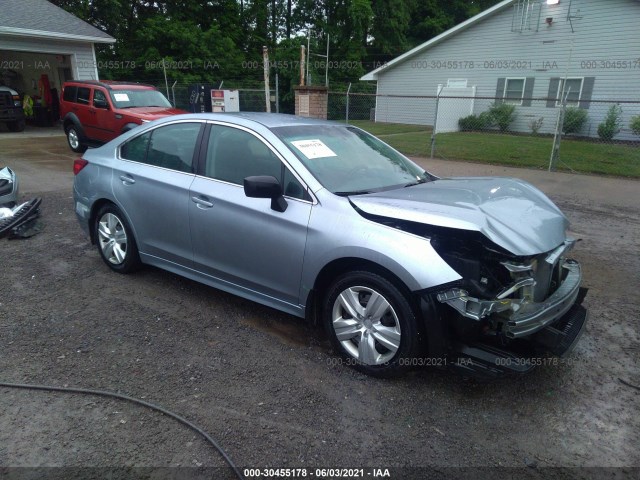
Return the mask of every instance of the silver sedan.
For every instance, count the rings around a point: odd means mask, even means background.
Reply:
[[[324,324],[342,361],[372,375],[391,376],[416,365],[451,367],[467,374],[491,376],[528,371],[543,352],[565,355],[577,341],[586,321],[579,264],[566,257],[575,242],[566,236],[569,221],[543,193],[523,181],[505,178],[436,178],[372,135],[353,126],[285,115],[249,114],[182,114],[142,125],[96,149],[89,150],[74,163],[74,199],[77,218],[106,263],[114,271],[127,274],[143,264],[150,264],[297,316]]]

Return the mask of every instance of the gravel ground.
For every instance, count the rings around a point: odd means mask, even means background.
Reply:
[[[322,331],[298,319],[151,267],[126,277],[108,270],[75,221],[70,189],[42,187],[44,232],[28,240],[0,241],[0,382],[30,383],[109,390],[153,402],[184,416],[213,436],[240,467],[260,468],[411,467],[415,470],[392,470],[392,478],[463,477],[470,471],[448,467],[519,467],[532,478],[610,476],[640,478],[640,392],[619,380],[640,386],[640,342],[637,289],[640,284],[640,222],[638,182],[579,176],[579,183],[591,178],[593,192],[549,189],[549,193],[570,218],[574,234],[583,239],[574,255],[584,266],[590,322],[572,357],[556,365],[542,366],[527,376],[480,384],[446,372],[422,368],[396,380],[374,380],[338,364]],[[143,475],[138,467],[169,467],[166,475],[230,477],[223,460],[197,433],[154,411],[122,401],[92,396],[0,388],[0,476],[29,472],[15,467],[120,467],[126,478]],[[452,164],[451,171],[495,173],[470,164]],[[12,154],[17,172],[34,167],[14,149]],[[539,173],[495,167],[506,174],[524,177]],[[495,478],[501,470],[472,470]],[[0,141],[0,165],[8,162],[3,145]],[[600,201],[608,196],[598,185],[610,188],[610,203]],[[621,197],[615,185],[636,195]],[[589,467],[617,467],[613,470],[585,470]],[[88,471],[78,470],[78,478],[90,478]],[[39,470],[51,476],[60,470]]]

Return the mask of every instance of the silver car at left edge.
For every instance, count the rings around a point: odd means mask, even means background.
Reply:
[[[357,369],[375,376],[394,376],[418,365],[449,368],[471,376],[490,378],[530,371],[544,355],[564,356],[571,352],[584,330],[587,318],[580,265],[568,256],[577,241],[567,236],[568,219],[540,190],[518,179],[493,177],[437,178],[375,137],[354,126],[288,115],[257,113],[183,114],[144,124],[95,149],[91,149],[74,162],[74,197],[77,219],[106,264],[117,273],[129,273],[146,263],[325,326],[336,352]]]

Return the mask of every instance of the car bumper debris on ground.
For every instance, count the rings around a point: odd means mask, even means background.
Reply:
[[[16,175],[8,166],[0,170],[0,238],[7,235],[11,238],[27,238],[41,231],[42,225],[38,220],[40,213],[41,198],[35,198],[29,201],[16,205],[16,201],[19,195],[18,183],[18,179]]]

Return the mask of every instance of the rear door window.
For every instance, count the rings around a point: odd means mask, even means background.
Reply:
[[[192,174],[193,159],[202,123],[195,123],[185,122],[159,127],[136,137],[123,144],[120,149],[121,158],[146,164]]]
[[[78,87],[77,96],[77,103],[81,104],[85,104],[87,105],[89,104],[91,88],[82,87]]]
[[[78,88],[77,86],[68,86],[64,88],[63,99],[64,101],[71,102],[75,102],[76,100],[76,96]]]
[[[147,162],[148,164],[188,173],[192,173],[193,158],[196,146],[198,136],[202,124],[198,123],[180,123],[157,128],[153,130],[147,156]]]
[[[151,136],[151,132],[146,132],[146,133],[138,136],[130,140],[122,145],[120,151],[120,156],[124,159],[142,163],[146,163],[146,159],[149,142]]]

